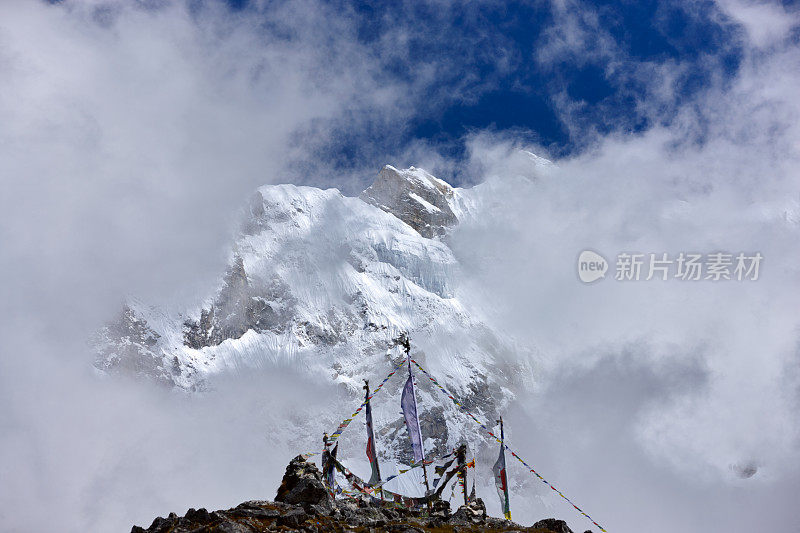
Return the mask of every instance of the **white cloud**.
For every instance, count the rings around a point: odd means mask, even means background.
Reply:
[[[331,124],[355,129],[363,120],[400,120],[415,90],[380,77],[380,61],[352,38],[353,27],[346,15],[316,2],[293,2],[244,18],[212,3],[192,11],[180,4],[70,1],[59,3],[17,1],[0,4],[0,148],[0,268],[4,283],[0,309],[0,478],[0,527],[9,530],[114,531],[145,522],[177,505],[217,507],[255,497],[271,498],[290,453],[276,443],[290,441],[269,409],[291,413],[290,404],[312,405],[314,394],[296,378],[292,390],[282,390],[280,376],[261,376],[259,386],[222,386],[214,397],[192,399],[153,390],[146,385],[101,381],[91,373],[92,356],[85,343],[90,332],[118,311],[122,296],[132,293],[151,303],[184,306],[213,285],[226,260],[232,223],[241,204],[258,185],[294,178],[286,163],[315,157],[296,142],[298,133],[312,128],[319,143],[334,132]]]
[[[547,173],[514,155],[520,145],[486,133],[472,137],[470,164],[484,176],[485,209],[453,235],[454,250],[467,271],[464,293],[477,295],[472,303],[490,309],[498,324],[538,347],[542,351],[540,389],[526,400],[533,431],[518,430],[540,454],[537,467],[587,508],[608,530],[637,531],[647,522],[647,531],[751,530],[767,513],[774,524],[790,524],[793,515],[782,491],[800,479],[800,425],[797,421],[800,385],[796,300],[800,259],[795,243],[800,235],[800,161],[797,94],[799,50],[789,45],[764,56],[748,55],[733,83],[714,85],[678,111],[676,120],[638,135],[598,135],[587,152],[557,162]],[[601,252],[613,263],[619,252],[750,252],[759,251],[765,256],[761,278],[754,282],[618,282],[609,277],[590,286],[580,283],[575,272],[576,257],[585,248]],[[709,520],[697,518],[704,505],[725,510]],[[739,508],[737,492],[758,503],[756,507]],[[759,468],[753,478],[741,479],[742,464]],[[705,493],[702,503],[684,496]],[[662,507],[670,508],[669,516],[659,517]]]
[[[790,31],[800,23],[800,18],[795,14],[789,13],[779,2],[742,0],[720,0],[716,2],[722,11],[743,27],[750,43],[756,47],[763,48],[779,43],[789,35]]]

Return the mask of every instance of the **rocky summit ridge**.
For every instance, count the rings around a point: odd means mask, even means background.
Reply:
[[[437,501],[430,512],[390,505],[369,503],[366,498],[333,499],[323,485],[321,474],[316,465],[297,455],[288,465],[274,501],[255,500],[245,502],[232,509],[209,512],[205,509],[189,509],[182,518],[171,512],[167,518],[157,517],[147,529],[134,525],[130,533],[258,533],[271,531],[318,532],[340,532],[349,531],[369,533],[388,532],[394,533],[453,532],[485,532],[573,533],[564,521],[549,518],[526,527],[507,520],[487,516],[485,507],[480,497],[451,513],[449,501]]]
[[[423,237],[430,238],[444,235],[448,229],[457,223],[458,219],[454,211],[455,191],[448,183],[433,176],[424,170],[413,167],[401,171],[390,165],[386,165],[380,172],[376,181],[359,196],[364,201],[394,215],[420,233]]]

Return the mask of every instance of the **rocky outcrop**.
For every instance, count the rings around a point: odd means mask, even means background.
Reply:
[[[347,531],[406,533],[417,532],[494,532],[573,533],[563,521],[552,519],[543,520],[528,528],[510,521],[487,516],[484,504],[479,498],[467,505],[463,505],[451,516],[449,502],[435,501],[430,512],[426,509],[412,509],[386,504],[374,504],[364,499],[349,499],[333,500],[323,486],[320,472],[314,464],[308,462],[301,456],[297,456],[288,465],[274,502],[256,500],[245,502],[232,509],[209,512],[205,509],[190,509],[181,517],[172,512],[165,518],[157,517],[147,529],[135,525],[130,533],[257,533],[271,531],[297,531],[312,532]]]
[[[451,516],[451,522],[455,524],[481,524],[486,522],[487,516],[485,505],[481,498],[477,498],[468,504],[460,506],[456,512]]]
[[[553,530],[536,526],[526,527],[507,520],[490,517],[469,522],[453,518],[444,518],[435,514],[426,517],[425,513],[402,508],[380,507],[347,500],[337,500],[329,512],[322,512],[313,506],[308,509],[300,505],[290,505],[279,502],[257,501],[245,502],[232,509],[209,512],[205,509],[189,509],[182,518],[171,512],[167,518],[158,517],[147,529],[135,525],[130,533],[259,533],[271,531],[333,532],[348,531],[400,533],[423,532],[452,533],[507,532],[562,533],[562,530]]]
[[[162,385],[171,386],[175,384],[174,375],[181,372],[173,366],[173,362],[165,358],[158,348],[160,335],[150,327],[146,319],[140,316],[129,306],[125,305],[117,318],[107,324],[94,335],[90,342],[98,354],[94,364],[96,368],[112,375],[123,375],[133,377],[146,377]]]
[[[294,300],[287,288],[278,279],[265,284],[255,284],[249,279],[241,257],[236,256],[225,275],[222,288],[210,307],[202,309],[198,320],[190,319],[185,322],[183,329],[185,345],[195,349],[218,345],[228,339],[238,339],[251,329],[257,332],[268,331],[279,333],[285,330],[293,313]]]
[[[298,455],[288,465],[274,501],[294,505],[301,505],[305,507],[318,506],[330,507],[333,500],[323,484],[321,474],[315,464],[306,461],[302,456]]]
[[[571,529],[567,525],[565,521],[552,518],[549,518],[538,521],[532,527],[541,529],[549,532],[556,533],[573,533]]]
[[[413,167],[402,171],[388,165],[382,169],[374,183],[359,196],[362,200],[392,214],[419,232],[423,237],[430,238],[443,235],[447,229],[459,222],[450,205],[454,192],[450,185],[420,169]]]

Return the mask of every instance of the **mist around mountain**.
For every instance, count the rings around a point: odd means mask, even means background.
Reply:
[[[310,415],[298,428],[288,413],[271,431],[306,451],[317,450],[323,432],[332,432],[335,418],[361,402],[365,378],[375,386],[406,357],[397,339],[405,333],[411,341],[411,354],[480,419],[492,425],[507,410],[518,392],[533,388],[537,363],[534,348],[487,324],[483,309],[464,291],[460,266],[448,245],[448,235],[461,220],[468,220],[481,203],[481,187],[458,189],[418,168],[399,170],[387,164],[360,197],[346,197],[337,190],[274,184],[259,188],[248,202],[227,270],[199,307],[171,315],[137,300],[128,301],[119,314],[92,338],[98,354],[95,367],[107,375],[151,381],[169,388],[200,394],[214,392],[215,380],[259,370],[290,368],[321,384],[337,384],[341,391],[327,409]],[[428,455],[441,456],[463,443],[469,443],[470,453],[489,464],[497,452],[488,446],[492,440],[418,371],[420,421]],[[374,401],[377,436],[386,476],[414,459],[398,402],[407,371],[404,366]],[[342,455],[364,463],[362,419],[343,438]],[[412,495],[421,495],[423,488],[417,471],[390,484]],[[514,486],[529,486],[530,480],[520,476]],[[488,475],[480,483],[490,487]]]

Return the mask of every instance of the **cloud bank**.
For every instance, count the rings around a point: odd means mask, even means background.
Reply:
[[[518,151],[526,147],[506,137],[480,132],[471,139],[467,167],[484,178],[485,205],[474,220],[460,226],[454,236],[454,249],[467,270],[464,294],[480,294],[474,305],[489,303],[498,324],[541,349],[539,389],[521,402],[518,435],[528,442],[542,472],[550,475],[599,519],[605,511],[609,530],[686,531],[743,531],[791,523],[798,518],[790,503],[800,484],[800,427],[796,416],[800,400],[800,383],[796,300],[799,256],[796,246],[800,224],[798,99],[796,93],[799,55],[795,40],[777,35],[766,53],[762,41],[749,30],[741,36],[748,52],[736,79],[713,85],[661,125],[636,135],[593,135],[586,151],[543,169]],[[679,252],[760,251],[764,257],[763,276],[756,282],[614,281],[614,261],[620,252],[678,256]],[[577,254],[586,249],[599,251],[612,263],[606,280],[584,286],[576,276]],[[677,72],[652,81],[655,85],[676,77],[682,66],[660,65]],[[555,506],[559,499],[540,493]]]
[[[256,496],[270,499],[293,449],[283,448],[285,419],[275,420],[275,412],[293,413],[291,405],[316,406],[314,390],[277,368],[253,386],[223,384],[214,399],[186,398],[138,384],[102,380],[92,372],[88,335],[117,311],[126,294],[170,308],[198,302],[224,269],[237,212],[258,185],[294,179],[292,164],[311,158],[301,142],[311,134],[320,143],[344,126],[356,129],[366,117],[377,122],[400,116],[414,90],[381,79],[378,59],[355,41],[347,14],[317,2],[295,2],[264,8],[261,17],[248,17],[216,4],[142,2],[4,2],[0,9],[0,180],[0,268],[5,282],[0,307],[0,400],[1,528],[10,531],[124,531],[174,507],[231,505]]]

